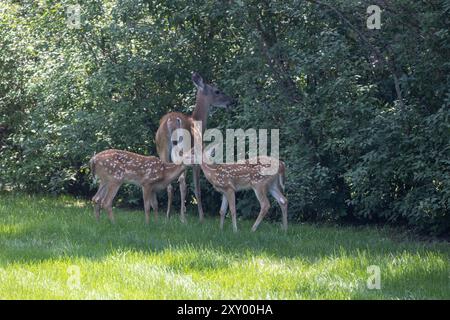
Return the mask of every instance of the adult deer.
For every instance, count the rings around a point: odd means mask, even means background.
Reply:
[[[190,116],[179,112],[172,112],[167,114],[160,120],[160,124],[155,137],[156,148],[160,159],[165,162],[173,162],[171,158],[171,153],[174,142],[172,142],[172,134],[175,129],[180,127],[190,132],[192,137],[193,121],[201,121],[202,125],[202,133],[206,129],[208,116],[211,106],[222,107],[228,107],[232,104],[233,100],[216,87],[212,85],[204,83],[203,79],[199,74],[194,72],[192,75],[192,80],[197,89],[195,109]],[[201,199],[200,184],[200,166],[194,166],[193,171],[195,195],[197,200],[199,218],[201,222],[204,216]],[[186,185],[185,173],[180,175],[178,182],[180,186],[181,206],[180,212],[182,221],[185,222],[185,199],[187,190]],[[167,212],[167,217],[169,217],[171,209],[173,194],[173,188],[170,183],[167,188],[168,199]],[[184,141],[178,141],[175,143],[188,143],[188,139]],[[191,145],[186,147],[189,149],[193,146]],[[195,139],[191,139],[192,143]]]
[[[201,168],[206,178],[213,186],[216,190],[222,194],[222,202],[220,210],[220,228],[223,229],[225,215],[229,205],[232,217],[233,231],[237,232],[235,197],[236,191],[253,189],[260,204],[260,212],[251,230],[256,231],[259,225],[267,213],[270,207],[270,203],[267,196],[268,191],[274,197],[280,206],[282,211],[282,224],[283,230],[287,231],[287,210],[288,202],[286,198],[283,194],[285,177],[285,166],[284,162],[272,157],[262,156],[252,159],[248,159],[243,163],[222,164],[208,163],[211,162],[211,155],[214,150],[211,146],[204,154],[201,164]],[[278,164],[278,168],[271,174],[269,168],[275,164]]]
[[[159,158],[151,156],[143,156],[132,152],[110,149],[99,153],[92,157],[89,163],[91,169],[91,173],[99,178],[100,182],[99,189],[92,199],[94,203],[94,213],[97,220],[99,219],[101,207],[106,210],[112,223],[114,223],[114,217],[112,209],[112,203],[121,185],[126,182],[135,184],[142,187],[145,213],[145,220],[148,225],[151,205],[154,211],[156,221],[158,217],[158,205],[156,192],[167,188],[170,183],[184,172],[185,166],[183,163],[177,164],[163,162]]]

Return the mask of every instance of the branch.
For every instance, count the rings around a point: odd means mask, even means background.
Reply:
[[[378,60],[386,64],[392,74],[393,78],[398,101],[399,101],[401,107],[404,108],[404,103],[401,90],[400,83],[398,77],[396,73],[396,67],[393,59],[386,61],[383,55],[378,48],[373,45],[366,36],[347,19],[342,12],[337,9],[331,5],[318,0],[306,0],[309,2],[329,8],[332,11],[343,21],[349,26],[352,31],[356,33],[361,40],[372,49],[376,56]],[[390,47],[389,44],[386,46]]]
[[[275,30],[270,30],[269,32],[263,28],[263,25],[261,21],[261,16],[257,15],[254,20],[255,20],[255,25],[260,37],[261,50],[263,55],[266,59],[269,66],[272,72],[277,79],[279,83],[280,83],[285,94],[292,102],[297,103],[301,100],[300,96],[296,92],[296,88],[295,84],[289,76],[285,66],[283,62],[279,57],[275,57],[270,53],[270,49],[274,47],[278,44],[277,36]],[[250,14],[250,9],[247,5],[247,10]]]

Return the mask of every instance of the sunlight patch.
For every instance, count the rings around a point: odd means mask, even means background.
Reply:
[[[0,225],[0,234],[5,235],[12,235],[17,234],[21,231],[23,230],[23,226],[18,224],[2,224],[4,225]]]
[[[201,286],[193,280],[192,275],[185,275],[174,272],[169,268],[162,266],[155,266],[143,263],[136,263],[128,266],[127,271],[132,273],[140,279],[146,279],[152,287],[169,288],[173,292],[177,292],[181,291],[190,296],[200,297],[200,299],[213,298],[213,290]]]

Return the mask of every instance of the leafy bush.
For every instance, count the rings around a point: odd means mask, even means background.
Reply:
[[[354,1],[203,1],[115,0],[77,1],[81,8],[81,28],[68,28],[65,8],[76,1],[16,1],[8,0],[0,14],[0,139],[1,145],[0,170],[1,184],[34,192],[70,193],[87,196],[93,193],[92,179],[86,167],[89,158],[96,152],[113,147],[145,154],[155,154],[154,137],[160,118],[169,111],[191,112],[195,91],[189,79],[191,71],[196,70],[209,80],[216,80],[224,91],[239,98],[239,106],[229,113],[220,110],[213,113],[208,126],[222,128],[280,128],[281,154],[287,165],[287,188],[291,218],[295,220],[371,221],[407,224],[427,233],[440,234],[450,231],[449,205],[450,123],[449,119],[450,83],[448,1],[420,2],[410,0],[392,3],[382,2],[382,30],[368,30],[365,25],[368,2]],[[203,180],[203,198],[208,212],[215,213],[220,205],[220,196]],[[238,198],[239,213],[253,218],[259,207],[248,192]],[[129,205],[142,205],[139,188],[125,187],[119,195],[119,202]]]

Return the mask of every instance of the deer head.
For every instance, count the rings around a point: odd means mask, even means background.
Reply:
[[[192,80],[197,89],[197,101],[204,101],[205,104],[210,105],[217,107],[227,108],[231,106],[234,102],[232,98],[228,96],[215,86],[210,84],[206,84],[203,79],[198,73],[194,72],[192,75]]]

